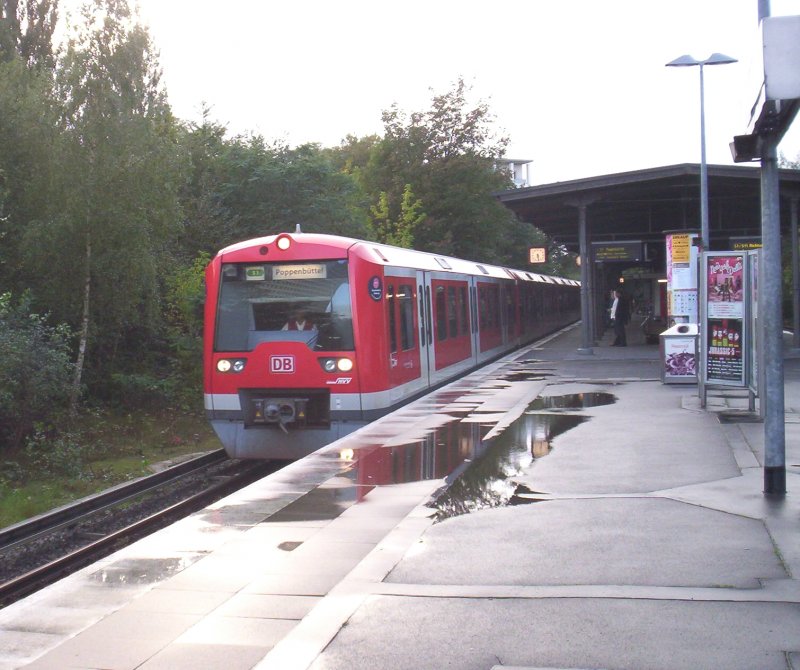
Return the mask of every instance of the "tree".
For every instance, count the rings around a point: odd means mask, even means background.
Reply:
[[[790,160],[781,152],[779,156],[778,167],[782,169],[793,169],[797,170],[800,169],[800,153],[796,156],[795,160]]]
[[[20,243],[30,222],[44,220],[56,209],[53,191],[53,168],[52,157],[57,137],[57,119],[52,102],[50,77],[48,73],[31,70],[17,57],[7,62],[0,62],[0,286],[20,294],[26,286],[25,269],[20,253]]]
[[[48,69],[54,66],[54,57],[52,40],[58,17],[58,0],[22,0],[0,0],[0,62],[7,62],[18,56],[27,66]]]
[[[220,248],[226,236],[225,230],[230,226],[235,215],[222,202],[220,185],[226,175],[226,159],[229,143],[226,139],[226,126],[212,120],[210,106],[203,104],[201,124],[191,123],[181,128],[179,134],[179,144],[187,163],[187,175],[179,194],[182,209],[183,223],[177,249],[178,256],[187,261],[203,253],[210,255]]]
[[[65,325],[49,326],[46,317],[32,312],[30,294],[25,293],[18,302],[14,302],[10,293],[0,294],[0,447],[18,448],[34,429],[34,423],[48,416],[53,422],[58,411],[63,409],[66,404],[63,389],[68,383],[72,372],[70,357],[70,331]]]
[[[380,192],[378,204],[371,207],[370,212],[372,216],[372,228],[375,238],[382,243],[405,248],[413,248],[415,229],[425,220],[426,216],[422,209],[422,202],[414,197],[410,184],[407,184],[404,189],[403,198],[401,202],[399,219],[391,220],[387,192]]]
[[[294,231],[298,224],[304,232],[324,232],[359,237],[368,236],[368,222],[364,197],[352,176],[336,168],[327,152],[312,144],[291,148],[281,145],[267,145],[261,136],[240,136],[227,140],[219,127],[204,121],[202,126],[190,128],[183,139],[190,152],[192,168],[189,185],[185,190],[186,236],[198,242],[193,251],[215,252],[220,248],[241,240],[285,231]]]
[[[413,244],[418,249],[489,262],[506,263],[519,254],[520,246],[506,241],[519,239],[519,223],[514,215],[495,198],[494,194],[511,186],[510,176],[496,167],[496,161],[503,156],[508,140],[493,130],[494,118],[485,102],[481,101],[471,108],[468,103],[468,88],[460,78],[450,92],[432,97],[430,110],[406,114],[395,105],[383,113],[384,133],[382,137],[357,138],[349,137],[335,152],[337,166],[355,177],[373,205],[372,211],[378,236],[387,234],[380,229],[389,222],[395,225],[405,219],[408,193],[413,193],[419,215],[413,226]]]
[[[23,241],[32,285],[40,299],[53,306],[54,314],[73,325],[79,333],[71,407],[75,409],[87,359],[95,381],[108,378],[120,350],[137,360],[148,348],[150,335],[159,328],[159,275],[167,261],[164,251],[179,219],[177,192],[180,175],[173,120],[160,83],[160,74],[147,31],[133,22],[125,0],[97,0],[83,9],[84,30],[71,39],[57,71],[56,83],[61,112],[60,139],[53,156],[58,176],[59,214],[30,226]],[[54,263],[60,257],[69,262]]]

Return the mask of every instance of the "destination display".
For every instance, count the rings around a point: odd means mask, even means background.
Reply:
[[[596,262],[611,261],[640,261],[642,258],[642,253],[643,245],[641,241],[625,241],[612,243],[602,242],[592,243],[593,258]]]

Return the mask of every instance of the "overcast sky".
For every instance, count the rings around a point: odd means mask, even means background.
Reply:
[[[761,76],[757,0],[390,0],[139,0],[142,20],[149,26],[160,55],[170,101],[178,118],[197,121],[202,101],[212,106],[212,116],[235,133],[254,132],[295,145],[306,142],[336,145],[348,134],[363,135],[381,131],[380,112],[395,103],[405,112],[428,110],[431,96],[449,91],[459,76],[472,86],[474,99],[484,99],[496,117],[497,127],[511,138],[508,157],[533,160],[532,181],[537,184],[700,160],[699,68],[665,68],[666,63],[687,52],[700,60],[717,51],[740,60],[736,64],[705,67],[706,141],[708,163],[732,164],[728,142],[746,130]],[[796,121],[779,148],[791,160],[800,154],[800,120]],[[800,14],[800,0],[772,0],[773,16]]]

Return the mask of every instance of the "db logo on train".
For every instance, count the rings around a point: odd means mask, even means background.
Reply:
[[[270,357],[270,371],[273,373],[294,373],[295,369],[295,357],[287,355],[275,355]]]

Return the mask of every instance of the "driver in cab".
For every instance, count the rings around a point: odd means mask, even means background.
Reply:
[[[296,307],[291,311],[289,320],[287,322],[282,328],[283,331],[313,331],[318,329],[308,316],[306,310],[301,307]]]

